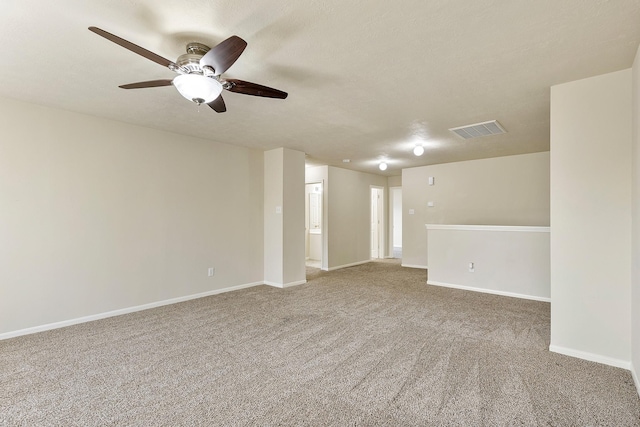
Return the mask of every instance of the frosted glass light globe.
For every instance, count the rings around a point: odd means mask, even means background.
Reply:
[[[215,79],[198,74],[182,74],[174,78],[172,83],[183,97],[197,104],[209,103],[216,99],[222,92],[222,85]]]

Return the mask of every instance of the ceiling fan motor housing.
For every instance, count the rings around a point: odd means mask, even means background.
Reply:
[[[186,51],[188,52],[178,57],[175,64],[184,72],[188,74],[195,73],[210,76],[214,76],[214,71],[207,68],[208,67],[203,68],[200,64],[200,60],[210,49],[209,47],[203,44],[195,42],[187,44]]]

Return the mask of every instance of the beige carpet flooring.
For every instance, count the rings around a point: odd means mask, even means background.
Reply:
[[[328,273],[310,269],[308,284],[283,290],[266,285],[0,342],[0,426],[108,426],[112,425],[165,426],[306,426],[640,426],[640,401],[629,372],[548,352],[550,306],[546,303],[426,286],[424,270],[403,268],[395,261],[371,263]]]

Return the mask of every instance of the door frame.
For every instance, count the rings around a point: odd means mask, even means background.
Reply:
[[[394,258],[395,238],[395,224],[397,219],[395,213],[395,206],[397,202],[396,197],[399,191],[402,198],[402,186],[394,186],[388,188],[389,192],[389,197],[388,210],[389,214],[388,231],[388,241],[387,250],[390,258]],[[399,220],[402,225],[402,216],[400,213]],[[400,212],[402,212],[402,208],[401,206]]]
[[[321,244],[320,259],[321,269],[326,271],[326,250],[325,250],[327,242],[327,223],[325,191],[325,184],[323,179],[319,181],[305,182],[305,262],[309,259],[306,257],[309,246],[310,231],[309,228],[309,199],[307,196],[306,189],[308,185],[319,185],[321,188],[321,232]]]
[[[374,243],[371,238],[372,232],[371,234],[372,224],[371,224],[373,213],[373,200],[374,192],[378,196],[376,206],[378,223],[377,226],[378,243],[377,241],[378,253],[378,259],[385,258],[385,244],[386,240],[384,232],[385,228],[384,226],[385,222],[384,207],[384,187],[380,186],[370,185],[370,199],[369,203],[370,207],[370,230],[369,234],[370,238],[370,243],[369,247],[370,259],[374,259],[372,256],[374,246]]]

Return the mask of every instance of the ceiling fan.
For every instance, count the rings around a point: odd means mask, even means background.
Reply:
[[[89,27],[89,30],[125,48],[165,67],[178,74],[175,78],[149,81],[127,84],[118,87],[125,89],[133,89],[168,86],[173,85],[187,99],[199,105],[207,104],[216,112],[221,113],[226,111],[226,106],[221,94],[223,89],[231,92],[262,97],[284,99],[289,95],[285,92],[258,84],[236,79],[225,79],[220,76],[235,63],[248,44],[240,37],[233,35],[212,48],[197,42],[188,43],[186,47],[187,53],[180,56],[173,62],[115,35],[96,27]]]

